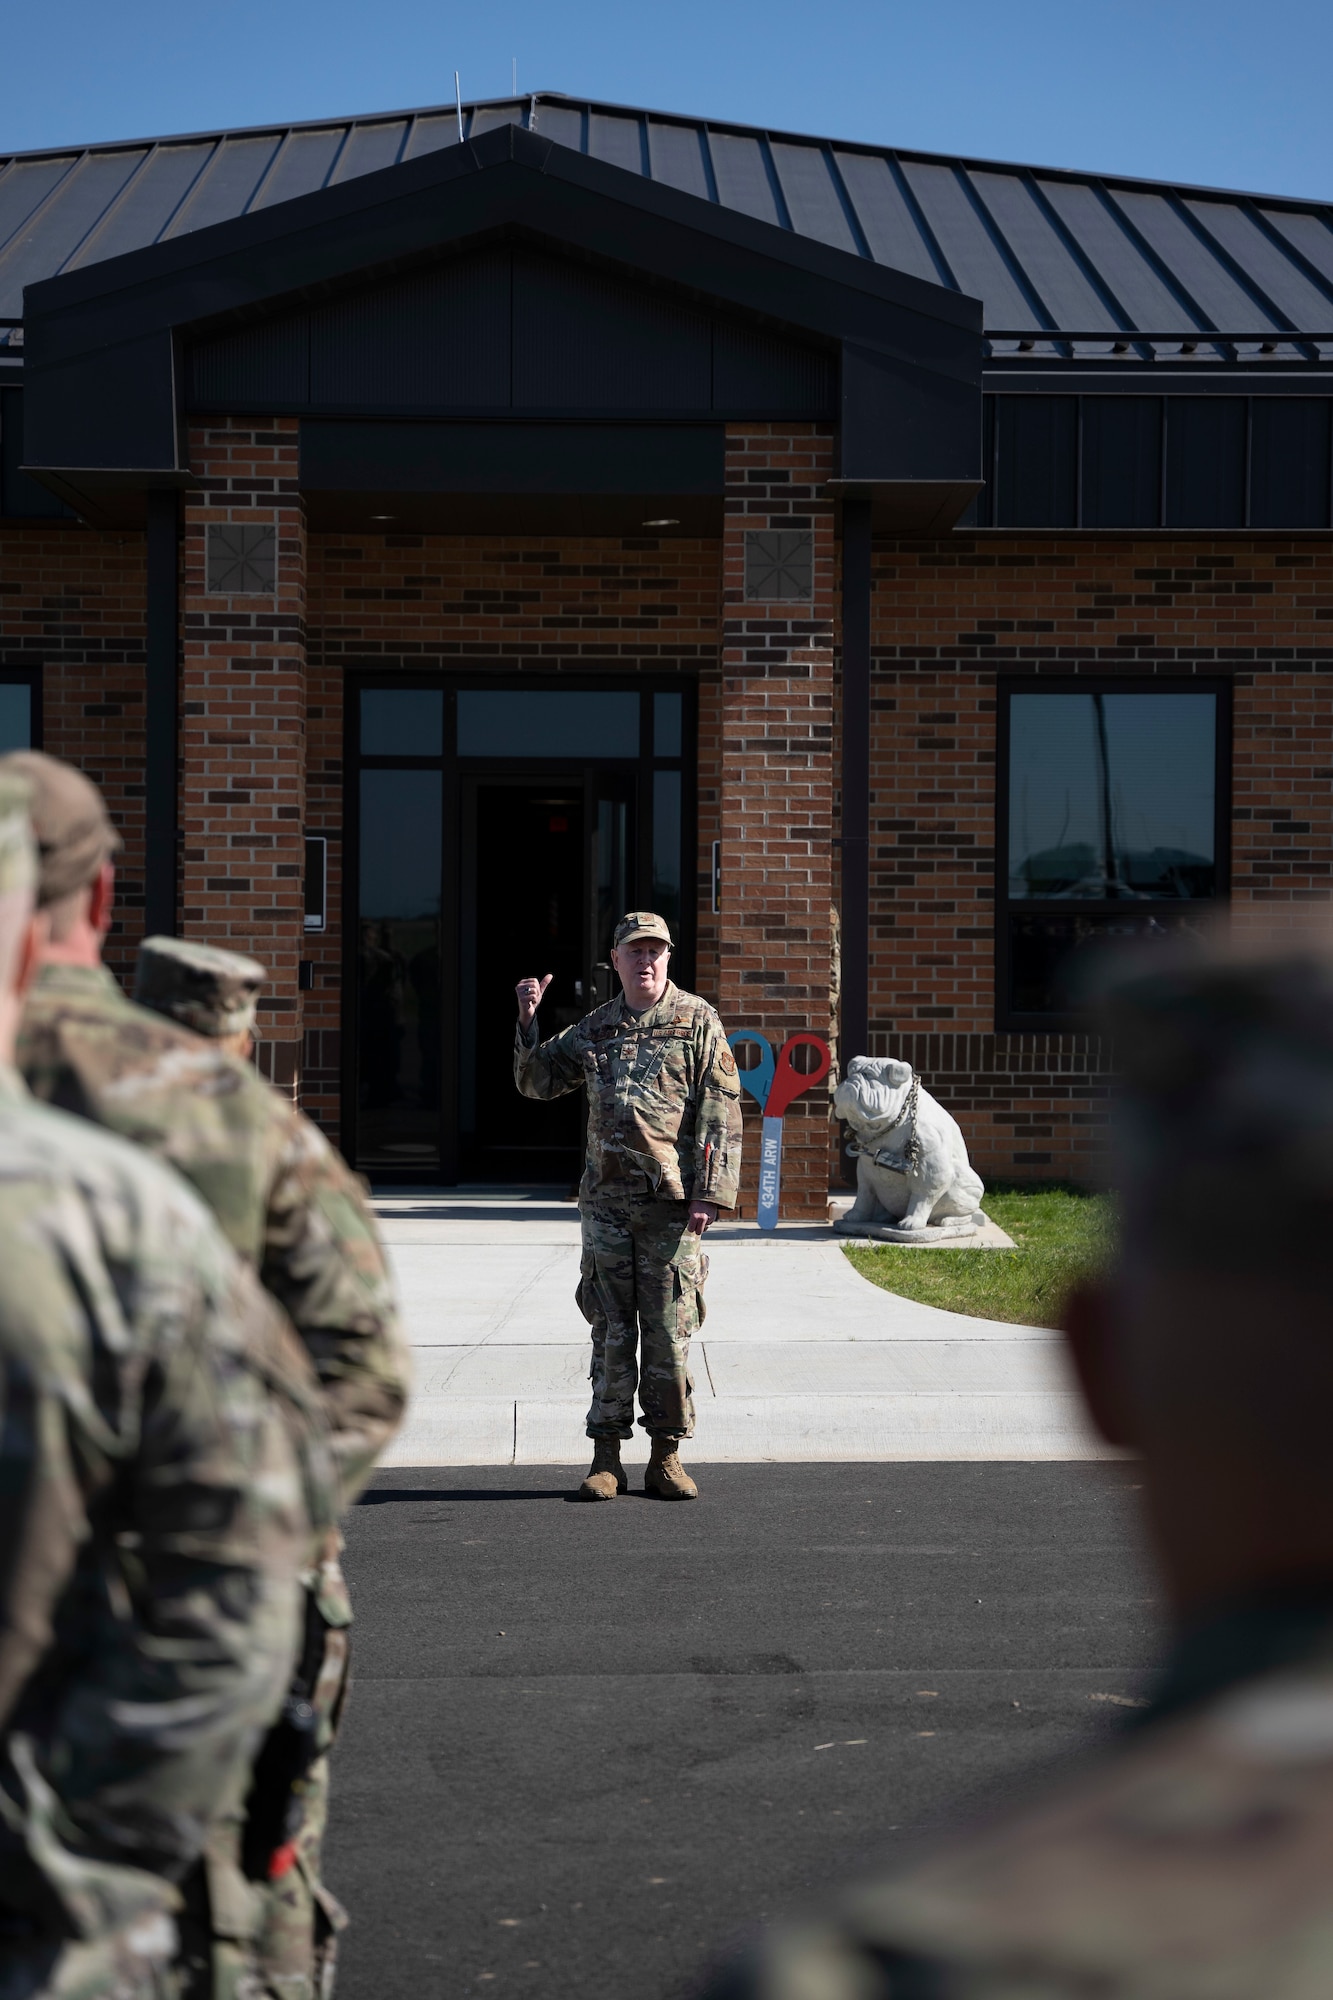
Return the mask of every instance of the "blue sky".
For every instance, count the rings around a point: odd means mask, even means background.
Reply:
[[[432,104],[451,97],[456,66],[468,97],[507,95],[515,56],[521,85],[843,138],[1313,197],[1333,198],[1333,124],[1328,103],[1333,61],[1333,4],[1328,0],[1290,0],[1271,9],[1233,0],[1007,0],[877,0],[677,0],[651,8],[636,0],[504,0],[465,7],[402,0],[231,0],[54,0],[9,8],[0,49],[0,151]]]

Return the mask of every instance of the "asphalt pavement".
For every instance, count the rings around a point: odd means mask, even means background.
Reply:
[[[380,1473],[349,1521],[347,1568],[357,1608],[354,1690],[336,1759],[327,1876],[354,1916],[344,1947],[339,2000],[431,2000],[499,1993],[550,2000],[679,2000],[728,1939],[876,1863],[898,1859],[969,1814],[1004,1803],[1132,1715],[1158,1647],[1160,1607],[1140,1549],[1134,1510],[1140,1470],[1133,1462],[698,1464],[701,1501],[671,1506],[633,1494],[601,1507],[568,1503],[583,1465],[391,1469]]]

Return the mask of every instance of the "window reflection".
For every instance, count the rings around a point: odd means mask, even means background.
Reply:
[[[361,777],[360,903],[358,936],[360,1117],[359,1154],[364,1165],[426,1166],[438,1163],[441,1066],[440,873],[442,774],[431,770],[362,770]]]
[[[1014,694],[1010,706],[1009,828],[1009,894],[1011,899],[1143,900],[1208,898],[1216,893],[1215,813],[1216,699],[1213,693]]]
[[[682,894],[681,820],[682,778],[679,771],[656,771],[653,781],[653,831],[652,868],[654,909],[666,919],[674,937],[679,937]]]
[[[0,752],[7,753],[32,747],[32,691],[28,682],[18,683],[0,683]]]
[[[654,730],[653,755],[659,759],[679,757],[682,753],[683,729],[683,696],[678,692],[657,692],[654,696]]]
[[[458,697],[458,752],[459,756],[532,757],[638,758],[640,698],[636,691],[494,689],[461,691]]]
[[[366,756],[439,756],[443,747],[443,693],[440,689],[364,688],[361,693],[361,751]]]

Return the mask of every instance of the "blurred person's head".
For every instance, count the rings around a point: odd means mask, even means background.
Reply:
[[[36,751],[22,751],[0,757],[0,774],[10,773],[23,779],[30,788],[32,824],[38,852],[37,903],[46,916],[41,962],[95,966],[100,963],[102,946],[112,920],[115,874],[112,857],[122,845],[98,788],[72,765]]]
[[[0,770],[0,1062],[11,1063],[23,996],[37,969],[47,918],[36,910],[38,860],[31,819],[31,787],[20,774]]]
[[[1112,1130],[1121,1237],[1113,1269],[1075,1292],[1065,1312],[1067,1339],[1094,1417],[1110,1441],[1142,1453],[1149,1517],[1175,1604],[1180,1611],[1260,1589],[1333,1578],[1333,939],[1313,928],[1279,946],[1246,949],[1218,937],[1183,955],[1123,971],[1103,1002],[1119,1082]]]
[[[139,948],[134,994],[136,1001],[217,1042],[232,1054],[246,1058],[252,1051],[258,1000],[268,974],[264,965],[253,958],[199,941],[157,936],[145,939]]]

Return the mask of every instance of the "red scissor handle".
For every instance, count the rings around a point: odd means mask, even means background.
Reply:
[[[781,1117],[796,1097],[825,1078],[830,1068],[832,1057],[827,1043],[821,1036],[803,1030],[791,1036],[780,1052],[764,1109],[766,1118]],[[802,1044],[812,1046],[819,1052],[819,1063],[808,1073],[797,1072],[791,1060],[793,1051]]]

